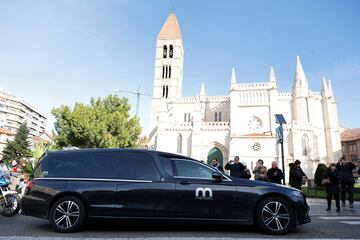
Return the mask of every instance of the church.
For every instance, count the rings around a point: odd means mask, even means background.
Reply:
[[[308,177],[312,178],[318,163],[329,163],[337,161],[341,156],[340,130],[338,120],[337,106],[330,80],[322,79],[322,91],[318,92],[309,89],[308,82],[298,56],[296,61],[292,92],[280,92],[274,70],[271,66],[268,81],[262,82],[251,82],[245,83],[237,81],[235,69],[233,69],[228,83],[229,95],[225,96],[207,96],[203,82],[197,96],[182,96],[184,51],[180,28],[175,13],[170,13],[159,33],[156,40],[155,67],[153,86],[151,114],[151,122],[148,134],[148,145],[150,149],[181,154],[209,163],[214,156],[224,165],[236,155],[252,170],[258,159],[263,159],[265,166],[270,167],[272,161],[278,161],[281,169],[281,151],[276,139],[276,129],[278,125],[274,119],[274,114],[283,114],[287,122],[283,127],[285,167],[288,174],[288,164],[298,159],[302,162],[302,167]]]

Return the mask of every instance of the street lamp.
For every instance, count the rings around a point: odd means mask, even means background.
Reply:
[[[283,180],[283,184],[286,185],[285,178],[285,170],[284,153],[284,149],[283,144],[284,140],[283,133],[283,124],[287,124],[287,123],[283,115],[281,114],[275,114],[275,119],[277,124],[279,124],[279,127],[276,128],[276,143],[281,145],[281,155],[283,171],[283,176],[284,176]]]

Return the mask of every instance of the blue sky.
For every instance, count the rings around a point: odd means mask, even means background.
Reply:
[[[169,12],[173,7],[179,21],[183,37],[185,54],[184,66],[183,95],[196,95],[200,90],[201,82],[205,83],[207,95],[227,95],[229,87],[231,68],[236,67],[238,82],[267,81],[270,65],[274,66],[280,91],[290,91],[294,76],[296,56],[300,56],[311,90],[320,91],[322,75],[331,80],[338,105],[340,124],[346,127],[359,127],[360,111],[360,1],[335,1],[329,0],[307,1],[268,0],[230,1],[151,0],[111,1],[78,0],[56,1],[0,1],[0,87],[10,91],[34,105],[49,117],[49,129],[52,128],[51,108],[64,104],[73,106],[76,101],[88,102],[91,97],[103,97],[114,92],[115,89],[134,90],[139,86],[147,93],[151,94],[154,71],[155,39]],[[150,97],[141,99],[141,123],[146,128],[150,115]],[[135,108],[135,97],[124,94],[122,96],[128,97]]]

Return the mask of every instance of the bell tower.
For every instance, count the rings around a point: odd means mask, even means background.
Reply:
[[[180,97],[182,94],[182,85],[183,67],[184,53],[182,39],[179,25],[175,13],[170,13],[159,33],[157,37],[156,44],[155,65],[152,100],[151,119],[152,124],[157,122],[158,114],[166,105],[169,99]]]

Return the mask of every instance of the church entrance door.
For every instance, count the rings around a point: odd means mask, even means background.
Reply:
[[[208,154],[207,161],[208,164],[211,165],[211,161],[213,158],[217,158],[221,166],[223,166],[223,155],[221,151],[216,147],[213,147],[209,152]]]

